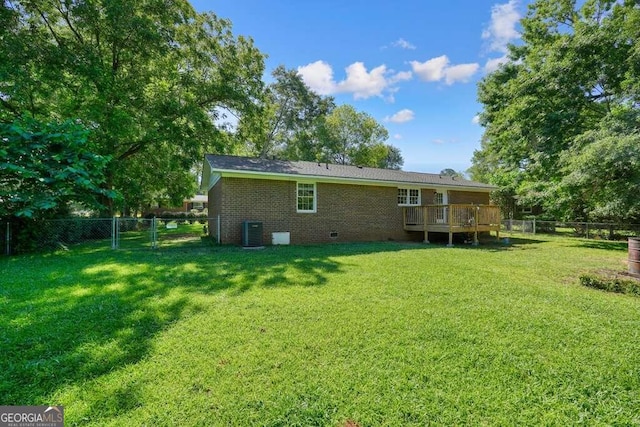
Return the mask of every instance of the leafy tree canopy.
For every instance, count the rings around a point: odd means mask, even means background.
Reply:
[[[3,24],[0,29],[0,120],[10,121],[26,112],[43,121],[65,118],[80,119],[90,131],[88,143],[93,152],[110,158],[103,187],[119,189],[126,201],[148,200],[153,193],[172,193],[177,198],[188,196],[193,186],[182,187],[194,163],[201,162],[204,152],[225,152],[224,138],[216,123],[218,108],[223,107],[233,111],[250,111],[262,91],[263,56],[248,38],[232,36],[230,22],[209,13],[196,13],[186,0],[112,1],[108,0],[48,1],[14,0],[0,4],[0,14]],[[163,165],[161,170],[145,170],[159,165]]]
[[[385,143],[388,138],[388,131],[372,117],[364,112],[359,112],[349,105],[341,105],[333,110],[326,118],[319,129],[319,145],[315,156],[319,160],[342,164],[348,164],[393,169],[400,169],[403,163],[403,159],[398,149]]]
[[[473,178],[499,185],[502,200],[514,197],[522,204],[543,206],[552,214],[561,219],[589,218],[604,219],[640,218],[640,211],[600,209],[603,187],[596,187],[594,191],[566,196],[570,188],[568,177],[579,166],[577,162],[588,162],[587,157],[581,157],[590,144],[596,141],[594,134],[633,138],[637,123],[632,120],[621,134],[609,126],[614,115],[619,117],[637,112],[640,104],[640,9],[635,1],[593,0],[578,2],[571,0],[538,0],[530,6],[527,16],[522,21],[522,45],[510,47],[510,62],[483,79],[478,86],[478,97],[484,108],[480,116],[481,124],[486,127],[481,147],[475,154],[471,171]],[[616,205],[623,206],[622,200],[633,196],[623,186],[618,188]],[[608,150],[623,149],[608,143]]]
[[[69,202],[79,202],[90,208],[100,207],[100,200],[117,197],[114,192],[106,190],[101,186],[105,181],[104,170],[110,158],[91,152],[88,148],[87,137],[88,133],[80,124],[69,122],[43,124],[30,118],[21,118],[9,123],[0,123],[0,132],[2,143],[0,147],[0,218],[22,217],[31,218],[50,216],[57,211],[65,210]]]
[[[384,142],[388,139],[388,131],[371,116],[348,105],[336,106],[332,97],[324,97],[313,92],[304,82],[298,72],[279,66],[273,72],[274,82],[266,87],[258,109],[251,112],[257,114],[241,118],[238,131],[238,137],[246,141],[248,154],[263,157],[273,156],[293,160],[322,161],[335,163],[397,169],[402,166],[403,160],[399,149]]]

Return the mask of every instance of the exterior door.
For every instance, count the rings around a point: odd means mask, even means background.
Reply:
[[[448,216],[447,207],[443,206],[448,204],[447,196],[447,192],[443,191],[437,190],[434,196],[434,204],[442,206],[436,209],[436,223],[445,223]]]

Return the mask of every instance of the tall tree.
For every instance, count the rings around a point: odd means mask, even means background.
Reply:
[[[295,159],[307,157],[310,142],[314,140],[314,136],[321,120],[332,111],[335,106],[333,98],[319,95],[312,91],[304,82],[296,70],[288,70],[280,64],[272,73],[274,81],[265,88],[262,98],[257,100],[256,107],[253,111],[249,111],[240,121],[238,134],[249,147],[249,153],[259,157],[267,157],[273,155]]]
[[[475,153],[471,172],[473,177],[501,186],[501,196],[514,196],[520,203],[545,206],[555,216],[569,218],[589,204],[586,199],[593,196],[584,192],[582,200],[572,199],[576,204],[572,207],[558,203],[560,184],[568,173],[566,159],[568,154],[584,148],[585,135],[597,129],[614,111],[638,109],[640,99],[637,82],[639,68],[637,60],[640,49],[638,27],[640,9],[635,1],[589,0],[578,6],[575,0],[538,0],[530,6],[528,14],[522,21],[522,45],[510,47],[510,61],[479,83],[478,96],[484,107],[480,121],[485,127],[481,149]],[[595,219],[601,217],[597,210],[589,209],[582,215]]]
[[[336,107],[333,98],[319,95],[306,85],[298,72],[279,66],[272,73],[274,81],[265,88],[263,95],[256,104],[256,108],[241,116],[236,137],[244,141],[247,147],[247,154],[262,157],[275,156],[292,160],[325,161],[337,163],[399,169],[404,161],[398,148],[384,143],[388,138],[387,130],[366,113],[356,111],[352,106],[346,105]]]
[[[319,142],[316,158],[320,160],[341,164],[347,164],[394,169],[400,169],[403,163],[402,157],[398,149],[385,143],[388,138],[388,131],[372,117],[364,112],[359,112],[349,105],[341,105],[334,109],[323,122],[318,135]]]
[[[224,141],[216,124],[218,107],[242,111],[251,109],[262,90],[263,57],[250,39],[232,36],[229,22],[210,13],[198,14],[186,0],[112,1],[108,0],[44,1],[5,0],[0,9],[3,24],[0,35],[0,121],[27,112],[46,121],[50,118],[77,118],[90,129],[89,144],[96,153],[112,157],[106,172],[105,188],[119,190],[126,199],[136,199],[139,190],[165,192],[170,187],[177,197],[187,196],[192,189],[180,186],[194,163],[200,161],[205,151],[225,152],[226,147],[218,145],[216,141]],[[151,158],[165,169],[143,174],[139,173],[146,160]]]

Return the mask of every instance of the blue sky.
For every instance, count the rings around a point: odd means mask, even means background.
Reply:
[[[519,36],[519,20],[526,12],[527,0],[452,0],[444,1],[410,0],[385,1],[379,0],[252,0],[212,1],[198,0],[191,2],[198,11],[212,11],[217,15],[231,20],[234,34],[252,37],[257,47],[267,55],[266,74],[281,64],[290,69],[297,69],[307,84],[318,93],[334,96],[338,104],[352,104],[357,110],[367,112],[386,127],[390,136],[388,143],[399,147],[405,160],[404,170],[436,173],[445,168],[464,170],[470,166],[473,151],[479,148],[483,129],[473,119],[482,110],[476,99],[476,83],[504,59],[506,43],[517,43]]]

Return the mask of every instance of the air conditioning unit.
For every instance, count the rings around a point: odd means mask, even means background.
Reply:
[[[262,222],[254,221],[243,221],[242,226],[242,245],[245,247],[258,247],[263,246],[263,226]]]

